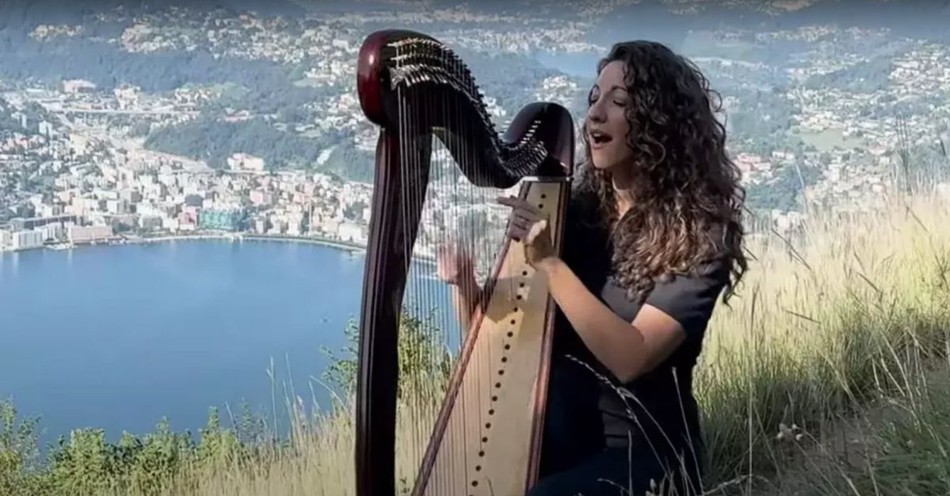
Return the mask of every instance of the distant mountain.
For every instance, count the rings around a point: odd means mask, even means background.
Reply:
[[[949,37],[950,31],[945,27],[950,18],[950,0],[808,0],[797,2],[795,8],[786,7],[790,2],[760,0],[702,1],[641,0],[635,3],[616,7],[603,21],[604,30],[598,30],[598,38],[613,39],[634,37],[649,38],[672,43],[684,37],[689,30],[707,30],[719,27],[750,28],[765,26],[772,28],[793,29],[806,25],[834,23],[844,27],[887,28],[901,35],[920,37]],[[263,16],[276,15],[295,17],[316,13],[361,12],[377,10],[400,10],[415,11],[440,7],[464,6],[475,11],[512,14],[545,11],[566,21],[575,19],[576,10],[564,8],[565,0],[124,0],[1,0],[0,5],[0,29],[30,29],[42,23],[80,23],[85,16],[121,8],[131,14],[150,12],[176,6],[200,10],[224,9],[238,12],[253,11]]]
[[[667,0],[644,0],[637,3],[618,7],[605,17],[599,26],[591,32],[591,42],[609,44],[621,39],[646,38],[678,46],[691,32],[724,28],[758,30],[795,29],[808,25],[837,25],[842,28],[889,29],[894,35],[928,39],[950,40],[950,31],[947,27],[950,16],[950,0],[815,0],[801,8],[785,11],[756,2],[695,2],[691,10],[683,1],[672,4]],[[545,4],[558,0],[520,0],[528,3]]]
[[[773,24],[777,27],[786,28],[796,28],[803,25],[834,23],[842,27],[856,27],[868,29],[888,29],[898,35],[922,38],[939,37],[946,37],[950,32],[947,28],[947,21],[950,21],[950,1],[946,0],[820,0],[805,8],[776,17]]]

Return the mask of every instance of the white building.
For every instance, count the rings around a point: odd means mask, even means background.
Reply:
[[[365,237],[363,229],[360,225],[348,221],[344,221],[339,224],[337,232],[340,239],[344,241],[359,243],[365,242]]]
[[[43,232],[32,230],[14,231],[11,236],[11,241],[9,245],[13,250],[21,250],[42,247],[44,240]]]
[[[68,240],[72,243],[82,243],[110,239],[113,235],[113,230],[111,226],[97,225],[93,226],[69,226],[67,229]]]

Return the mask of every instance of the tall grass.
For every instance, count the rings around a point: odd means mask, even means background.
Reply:
[[[950,199],[923,195],[890,199],[883,209],[845,216],[821,213],[796,233],[785,236],[775,233],[750,238],[749,249],[755,259],[737,298],[716,310],[695,380],[711,464],[705,485],[707,493],[746,494],[943,494],[950,492],[950,385],[946,379],[950,341]],[[214,417],[196,445],[161,430],[145,440],[127,439],[123,447],[108,446],[96,432],[77,432],[44,469],[31,467],[30,422],[17,421],[9,404],[5,410],[7,423],[0,422],[0,494],[45,494],[334,495],[353,494],[353,406],[346,396],[333,411],[312,413],[303,399],[289,394],[285,407],[295,420],[291,440],[285,443],[247,442],[241,432],[223,429]],[[426,419],[418,412],[403,414],[398,436],[406,435]],[[403,412],[420,393],[418,386],[403,390]],[[400,476],[409,481],[414,475],[411,462],[400,466]]]
[[[915,380],[946,355],[950,341],[950,287],[947,280],[950,269],[950,200],[933,194],[889,200],[883,209],[841,216],[829,213],[814,219],[796,237],[769,236],[755,240],[752,249],[758,259],[746,282],[742,302],[716,313],[697,380],[712,464],[711,482],[721,482],[752,474],[777,479],[796,461],[799,447],[789,448],[775,439],[785,425],[813,432],[812,441],[821,445],[841,430],[842,416],[859,415],[884,398],[908,395]]]

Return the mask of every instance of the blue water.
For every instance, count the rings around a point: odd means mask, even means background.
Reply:
[[[266,372],[274,361],[278,415],[284,414],[283,400],[290,381],[309,407],[315,399],[321,408],[329,406],[330,394],[315,378],[320,378],[328,363],[321,346],[337,351],[347,344],[344,333],[348,320],[358,318],[364,259],[362,254],[316,245],[271,242],[179,241],[150,244],[83,248],[67,251],[45,250],[0,254],[0,397],[12,398],[21,415],[40,418],[44,444],[79,427],[105,428],[108,438],[115,440],[124,430],[138,435],[153,430],[157,422],[166,416],[174,430],[195,432],[206,423],[209,406],[231,407],[236,415],[243,400],[256,411],[270,415],[274,385]]]

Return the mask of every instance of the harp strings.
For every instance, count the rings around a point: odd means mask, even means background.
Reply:
[[[453,418],[454,425],[449,425],[445,435],[451,436],[455,433],[460,433],[459,442],[445,444],[443,449],[452,450],[448,453],[449,469],[431,472],[429,486],[437,494],[452,494],[452,488],[453,476],[464,472],[467,464],[466,447],[472,442],[465,427],[472,423],[467,418],[478,412],[472,412],[462,406],[461,415]],[[455,179],[451,187],[446,187],[445,191],[455,195],[453,206],[447,227],[445,240],[460,257],[477,258],[472,233],[467,231],[461,215],[466,206],[466,199],[473,192],[473,188],[465,188],[464,182],[459,181],[458,168],[450,165],[441,169],[446,172],[446,178]],[[447,145],[457,149],[464,144],[459,141],[465,138],[449,132],[449,124],[463,124],[462,122],[450,123],[448,119],[461,117],[455,101],[444,101],[442,106],[447,111],[451,110],[453,114],[442,116],[446,125],[443,135]],[[464,335],[471,330],[459,325],[459,342],[463,343]],[[465,398],[459,398],[457,405],[466,405]],[[447,161],[452,161],[448,154],[440,154]],[[479,363],[469,363],[477,369]],[[453,66],[450,70],[457,71],[458,67]],[[461,160],[470,158],[462,155]],[[448,61],[442,60],[443,65]]]
[[[476,186],[466,177],[448,149],[460,150],[457,160],[475,161],[483,151],[475,148],[463,131],[477,118],[465,113],[461,101],[446,92],[400,86],[397,90],[399,147],[400,213],[402,219],[413,219],[421,204],[416,241],[412,244],[408,236],[401,240],[407,276],[400,330],[400,371],[396,429],[396,467],[397,487],[412,488],[431,438],[445,395],[451,369],[438,368],[456,365],[469,328],[461,323],[452,298],[453,289],[437,277],[436,255],[439,247],[450,247],[471,258],[479,287],[483,288],[492,276],[504,241],[509,210],[495,203],[496,197],[509,192]],[[493,398],[503,352],[501,346],[479,346],[467,364],[466,373],[472,376],[471,387],[460,388],[454,407],[456,412],[444,433],[442,463],[431,473],[427,483],[428,494],[447,495],[473,489],[469,482],[484,479],[479,452],[484,452],[487,426],[501,415],[493,412]],[[505,285],[506,293],[513,296],[518,289],[510,274],[498,274],[496,285]],[[442,66],[460,73],[458,62],[443,58]],[[486,184],[486,167],[476,167],[478,184]],[[397,47],[397,60],[405,60],[406,48]],[[419,124],[429,125],[434,120],[440,128],[420,128]],[[495,342],[501,337],[482,336]],[[409,230],[416,225],[403,225]]]
[[[446,242],[443,225],[446,212],[438,206],[444,201],[446,168],[438,159],[441,155],[430,129],[418,127],[420,123],[428,123],[434,112],[448,112],[440,102],[420,97],[418,90],[397,88],[400,153],[401,206],[404,219],[421,204],[422,208],[418,223],[407,227],[418,228],[415,244],[411,245],[408,238],[403,240],[407,275],[406,288],[402,303],[403,317],[401,322],[399,355],[400,371],[396,429],[397,443],[396,447],[397,485],[407,488],[412,486],[434,426],[444,389],[442,370],[432,367],[446,364],[440,359],[448,347],[445,338],[452,323],[444,313],[447,289],[437,281],[435,259],[437,249]],[[398,47],[396,60],[404,60],[406,49]],[[429,171],[428,178],[418,171]]]
[[[405,453],[405,447],[411,447],[411,442],[403,437],[406,432],[405,418],[412,415],[404,415],[413,405],[406,405],[406,398],[411,396],[405,394],[404,365],[405,360],[403,356],[404,328],[406,314],[412,314],[411,299],[407,299],[413,289],[413,281],[416,277],[413,263],[414,247],[408,235],[400,241],[404,244],[401,248],[406,256],[405,260],[407,277],[399,323],[396,331],[400,333],[397,350],[399,367],[397,389],[396,448],[395,459],[397,484],[402,477],[407,465],[413,463],[413,453]],[[404,229],[412,229],[410,213],[413,202],[413,184],[411,172],[414,166],[422,165],[413,163],[418,155],[412,148],[418,144],[413,141],[411,123],[412,117],[408,113],[410,108],[406,105],[403,87],[399,86],[397,90],[399,146],[399,200]],[[397,47],[397,56],[402,56],[402,49]],[[410,424],[411,435],[417,434]]]

